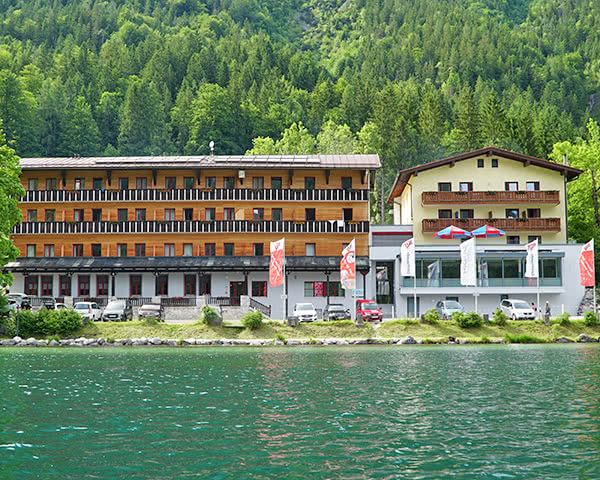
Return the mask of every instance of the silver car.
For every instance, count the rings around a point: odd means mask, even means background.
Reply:
[[[437,302],[436,306],[436,310],[442,319],[451,319],[454,312],[464,313],[464,307],[458,302],[454,300],[442,300]]]
[[[512,320],[518,320],[520,319],[531,320],[535,319],[535,312],[532,308],[530,304],[522,300],[516,299],[506,299],[502,301],[500,306],[502,311]]]

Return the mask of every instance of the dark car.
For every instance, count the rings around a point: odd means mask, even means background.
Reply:
[[[164,307],[160,304],[145,304],[140,307],[138,313],[138,317],[140,320],[152,317],[156,318],[157,321],[164,321]]]
[[[113,300],[108,303],[103,312],[101,317],[103,321],[125,321],[132,320],[133,316],[133,311],[131,303],[129,300]]]
[[[351,318],[350,311],[341,304],[331,304],[326,306],[323,312],[323,320],[342,320]]]
[[[41,298],[41,306],[42,308],[51,309],[56,309],[56,299],[50,296],[46,296]]]

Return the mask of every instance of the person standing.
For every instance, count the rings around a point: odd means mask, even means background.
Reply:
[[[546,301],[545,307],[545,311],[544,320],[546,325],[550,325],[551,307],[548,301]]]

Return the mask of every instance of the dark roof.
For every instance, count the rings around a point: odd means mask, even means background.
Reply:
[[[490,146],[488,147],[461,154],[409,168],[399,171],[396,178],[388,199],[388,202],[401,195],[411,176],[416,173],[446,165],[485,154],[489,156],[494,155],[504,158],[520,161],[527,165],[533,165],[558,171],[569,180],[575,178],[583,172],[582,170],[554,162]]]
[[[182,256],[180,257],[22,257],[6,265],[5,270],[13,272],[27,272],[31,273],[44,272],[86,272],[90,273],[103,272],[126,272],[137,271],[158,272],[162,273],[192,271],[196,272],[233,271],[267,271],[269,267],[269,256]],[[341,256],[286,256],[286,271],[327,271],[334,272],[339,271]],[[357,261],[357,270],[362,271],[369,271],[369,259],[365,256],[358,256]]]
[[[157,156],[103,157],[68,157],[46,158],[22,158],[20,163],[23,170],[54,169],[189,169],[284,169],[376,169],[382,167],[377,154],[349,154],[347,155],[257,155],[235,156]]]

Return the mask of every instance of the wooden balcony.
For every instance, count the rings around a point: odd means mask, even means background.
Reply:
[[[115,221],[85,222],[24,222],[15,226],[12,234],[22,235],[33,234],[142,234],[165,233],[369,233],[369,221],[344,222],[332,221],[253,221],[249,220],[185,221],[176,221],[129,221],[123,222]]]
[[[301,202],[312,201],[357,201],[364,202],[368,201],[369,190],[321,189],[310,190],[300,189],[175,189],[169,190],[151,189],[129,190],[47,190],[27,191],[21,202],[27,203],[98,202],[141,202],[164,201],[168,202],[189,201],[297,201]]]
[[[532,232],[557,232],[561,231],[560,218],[507,218],[485,219],[481,218],[455,219],[424,219],[422,222],[422,229],[423,233],[435,233],[451,225],[457,226],[466,230],[471,231],[486,224],[500,229],[506,232],[531,231]]]
[[[560,202],[559,191],[481,191],[459,192],[422,192],[422,205],[441,205],[458,204],[465,205],[522,204],[541,204],[558,205]]]

